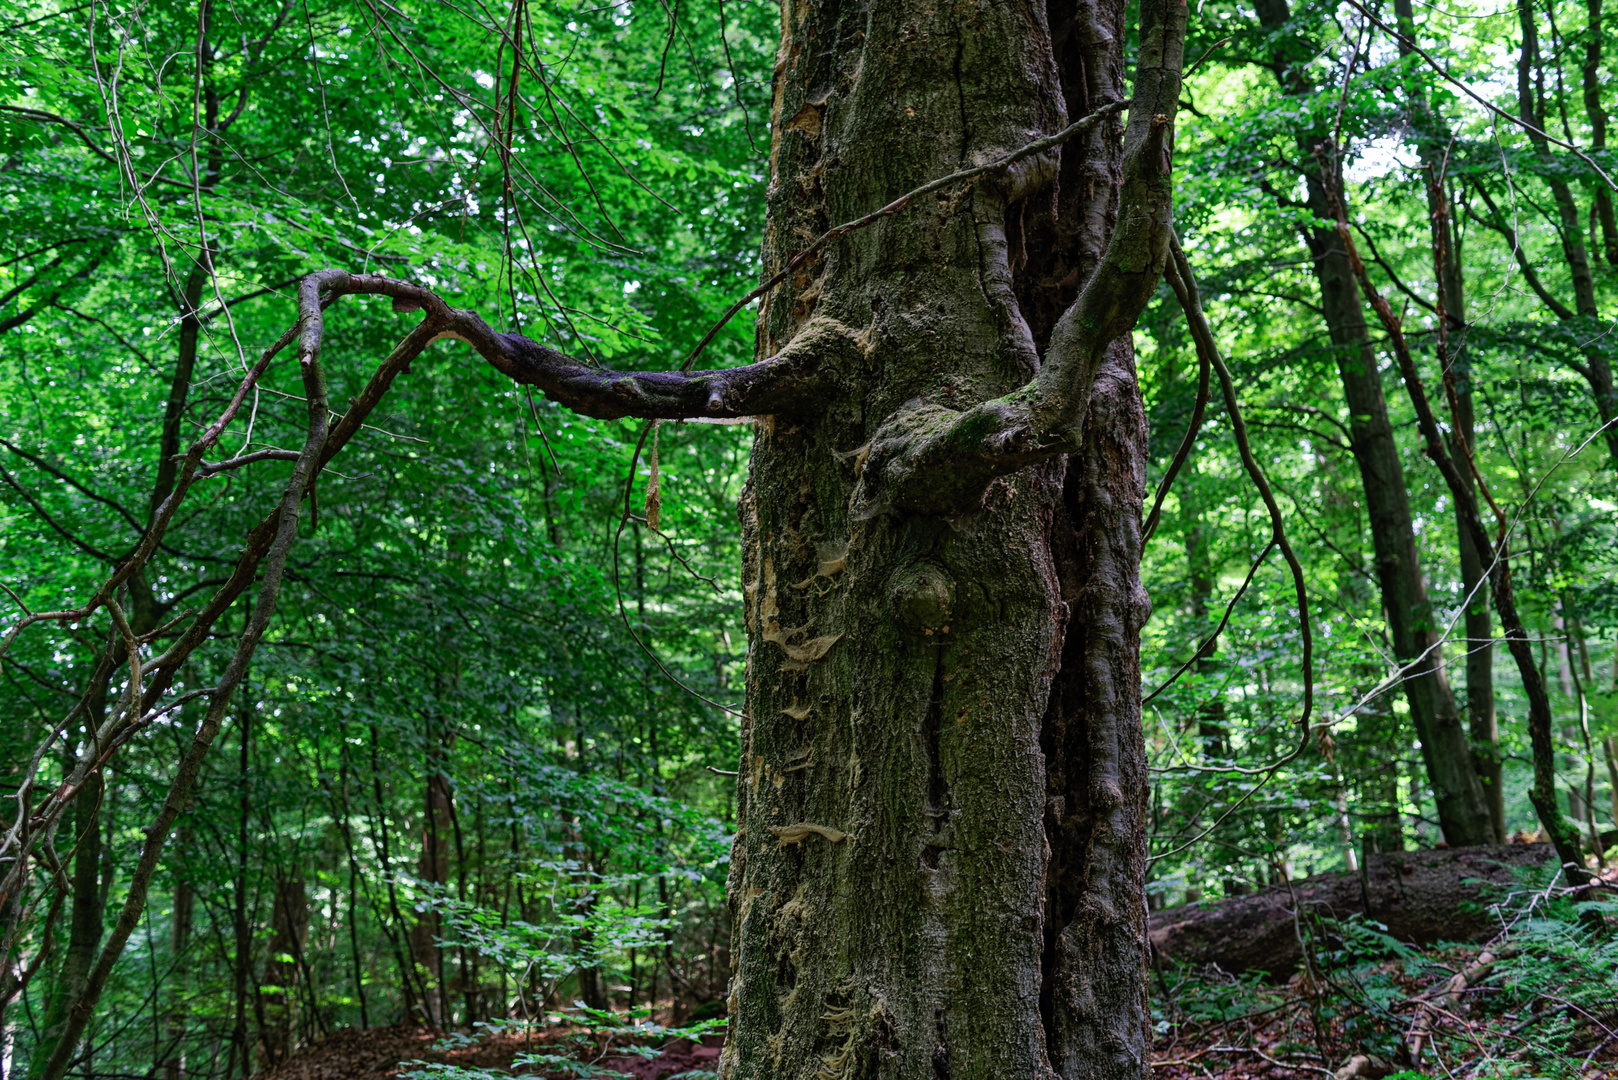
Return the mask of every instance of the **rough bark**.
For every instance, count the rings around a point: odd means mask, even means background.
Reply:
[[[1148,777],[1140,718],[1139,633],[1151,610],[1139,577],[1147,431],[1131,350],[1121,345],[1097,382],[1090,409],[1090,436],[1082,455],[1071,461],[1051,535],[1067,622],[1061,659],[1041,735],[1048,761],[1046,835],[1051,850],[1046,917],[1045,987],[1042,997],[1053,1065],[1063,1077],[1138,1075],[1150,1044],[1145,986],[1142,980],[1145,866],[1140,854],[1145,842]]]
[[[1070,117],[1064,89],[1085,81],[1055,59],[1071,33],[1107,63],[1097,86],[1116,91],[1124,43],[1121,0],[1069,11],[1056,41],[1042,6],[791,3],[782,8],[765,269],[790,268],[761,311],[757,364],[729,371],[605,372],[508,333],[401,280],[325,270],[301,281],[298,336],[311,366],[323,332],[322,310],[346,294],[380,294],[424,315],[326,437],[323,384],[308,389],[314,423],[279,516],[254,529],[236,575],[169,653],[180,655],[267,556],[277,585],[299,497],[397,375],[435,339],[463,339],[508,376],[590,416],[651,418],[757,417],[752,469],[741,507],[749,668],[730,893],[736,937],[724,1076],[934,1078],[951,1075],[1146,1077],[1144,846],[1145,765],[1139,715],[1138,632],[1149,608],[1138,579],[1145,430],[1128,335],[1159,282],[1172,233],[1171,157],[1186,15],[1183,0],[1145,0],[1129,120],[1120,143],[1114,102],[1085,103],[1100,144],[1056,149]],[[1037,320],[1050,334],[1038,345],[1020,307],[1007,208],[1051,185],[1069,154],[1101,155],[1087,199],[1098,226],[1076,234],[1100,255],[1057,282],[1069,305]],[[827,226],[865,216],[870,227],[796,260]],[[274,604],[269,590],[227,676],[231,689]],[[97,972],[115,957],[144,896],[131,896]],[[966,166],[984,171],[914,198],[904,193]],[[221,697],[216,696],[196,745],[212,739]],[[176,486],[178,496],[199,466],[200,442]]]
[[[1137,583],[1144,427],[1128,347],[1108,348],[1145,299],[1163,257],[1147,248],[1108,264],[1109,225],[1129,170],[1113,127],[1092,139],[999,184],[944,194],[893,225],[881,224],[804,265],[768,302],[759,326],[759,355],[779,355],[818,326],[852,327],[860,361],[843,391],[814,415],[761,417],[742,509],[750,664],[732,884],[736,966],[722,1076],[1144,1076],[1143,764],[1135,635],[1147,605]],[[1121,4],[1067,11],[959,6],[787,4],[778,62],[767,271],[835,222],[850,219],[925,179],[1021,145],[1081,114],[1050,43],[1075,34],[1108,60],[1082,112],[1120,93]],[[1091,183],[1071,279],[1041,282],[1044,308],[1019,309],[1020,253],[1006,208],[1072,171]],[[1143,77],[1129,124],[1136,146],[1153,139],[1152,112],[1172,115],[1173,97],[1140,110]],[[1149,36],[1143,56],[1178,75],[1178,44]],[[1034,212],[1063,219],[1062,197],[1085,194],[1057,183]],[[1138,203],[1125,210],[1148,218],[1167,209]],[[1059,266],[1049,250],[1026,265]]]
[[[1394,656],[1405,668],[1403,684],[1446,839],[1457,846],[1483,844],[1495,839],[1491,815],[1472,757],[1467,733],[1444,670],[1439,631],[1419,560],[1405,477],[1359,290],[1346,253],[1330,223],[1337,217],[1331,203],[1341,200],[1341,182],[1334,170],[1313,161],[1312,133],[1298,137],[1306,172],[1308,205],[1319,223],[1304,231],[1350,417],[1351,450],[1360,472],[1376,562],[1377,576]],[[1287,93],[1302,94],[1312,89],[1301,67],[1303,42],[1281,33],[1291,17],[1286,0],[1260,0],[1256,8],[1263,27],[1277,36],[1275,65]]]
[[[1064,1077],[1137,1075],[1150,1042],[1142,968],[1145,815],[1148,783],[1140,723],[1139,631],[1151,611],[1138,575],[1148,433],[1130,344],[1122,339],[1109,348],[1091,396],[1083,449],[1069,459],[1048,536],[1065,620],[1059,663],[1040,731],[1046,761],[1045,837],[1048,849],[1040,1005],[1051,1066]],[[1103,128],[1064,152],[1055,182],[1008,212],[1007,236],[1014,291],[1037,350],[1046,354],[1066,312],[1096,273],[1119,215],[1120,155]],[[1124,71],[1116,45],[1127,36],[1122,7],[1086,0],[1062,0],[1046,5],[1063,103],[1070,118],[1124,93]]]
[[[1152,914],[1150,921],[1151,942],[1158,957],[1180,964],[1215,964],[1232,974],[1255,969],[1277,978],[1288,978],[1297,968],[1302,957],[1293,916],[1295,899],[1300,915],[1344,919],[1358,915],[1386,925],[1388,934],[1402,941],[1424,945],[1439,941],[1484,941],[1498,933],[1500,924],[1483,902],[1520,886],[1515,875],[1524,868],[1539,868],[1557,859],[1550,844],[1516,844],[1371,854],[1363,882],[1359,873],[1324,874],[1268,887],[1251,895],[1200,906],[1187,905]]]

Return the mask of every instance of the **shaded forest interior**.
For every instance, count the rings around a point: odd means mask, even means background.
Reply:
[[[738,509],[768,417],[694,422],[585,415],[515,382],[457,342],[399,341],[422,303],[385,284],[405,280],[512,333],[609,369],[674,368],[703,340],[698,373],[762,360],[770,337],[755,305],[715,320],[758,285],[773,152],[820,135],[821,111],[782,116],[771,90],[784,15],[765,2],[457,5],[435,1],[226,5],[210,0],[14,0],[0,15],[0,1016],[0,1080],[575,1076],[716,1077],[731,995],[738,782],[775,785],[822,764],[811,747],[766,767],[743,756],[750,650]],[[1618,394],[1611,369],[1618,302],[1618,163],[1604,145],[1618,86],[1618,28],[1598,0],[1472,0],[1454,4],[1210,0],[1192,7],[1174,144],[1174,255],[1130,337],[1149,433],[1141,572],[1152,613],[1141,632],[1153,1076],[1618,1076]],[[837,587],[848,545],[824,546],[798,594]],[[1014,200],[1001,241],[1015,254],[1047,220]],[[837,642],[786,629],[789,662],[814,662]],[[802,824],[778,846],[850,840],[841,830]],[[324,310],[324,373],[299,351]],[[1051,3],[1053,34],[1079,33],[1076,5]],[[953,208],[976,176],[914,203]]]

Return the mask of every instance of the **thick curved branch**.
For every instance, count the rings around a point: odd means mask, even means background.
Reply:
[[[380,295],[392,298],[395,312],[425,311],[435,339],[450,338],[470,344],[485,360],[516,383],[537,387],[548,398],[578,413],[600,419],[730,419],[763,414],[785,413],[817,406],[836,380],[841,362],[857,356],[852,331],[830,320],[816,320],[804,328],[779,356],[737,368],[690,372],[672,371],[619,372],[592,366],[523,336],[496,332],[474,311],[452,308],[429,289],[393,278],[328,270],[304,280],[317,280],[326,304],[343,295]]]
[[[829,320],[814,320],[797,334],[780,356],[737,368],[692,372],[695,359],[735,314],[780,283],[806,259],[840,237],[901,211],[919,196],[995,173],[1013,170],[1022,162],[1052,149],[1124,110],[1126,102],[1109,102],[1052,135],[1035,141],[1001,158],[929,181],[870,213],[830,229],[793,257],[785,268],[732,305],[698,343],[677,371],[616,372],[583,362],[517,334],[496,333],[476,312],[451,308],[430,290],[397,279],[327,270],[317,275],[327,303],[344,294],[389,295],[399,313],[424,309],[439,326],[439,336],[462,340],[518,384],[537,386],[547,397],[581,414],[603,419],[732,419],[817,407],[837,379],[838,360],[857,360],[850,329]],[[1154,92],[1153,101],[1166,100],[1171,114],[1177,92],[1180,49],[1176,44],[1173,92]]]

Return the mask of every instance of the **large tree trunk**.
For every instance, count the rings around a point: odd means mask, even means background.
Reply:
[[[789,342],[846,340],[856,376],[811,417],[760,417],[742,507],[750,665],[730,894],[736,941],[724,1077],[1145,1077],[1146,1067],[1144,844],[1146,773],[1139,714],[1138,631],[1149,609],[1138,576],[1146,430],[1127,337],[1095,349],[1094,387],[1078,452],[1002,475],[965,503],[889,486],[913,457],[889,449],[936,421],[1029,383],[1061,314],[1099,264],[1117,215],[1123,153],[1111,120],[1052,156],[995,182],[943,191],[812,259],[769,298],[759,324],[759,355],[777,356]],[[866,6],[783,4],[765,262],[772,273],[828,226],[857,217],[927,179],[1000,156],[1122,95],[1123,4],[1117,0],[1030,8],[876,1]],[[1177,92],[1178,38],[1155,30],[1141,52],[1174,72],[1174,89],[1131,116],[1131,132],[1167,126]],[[1143,16],[1160,25],[1185,16],[1172,0]],[[1146,258],[1148,292],[1162,253]]]
[[[1469,739],[1444,668],[1439,624],[1428,595],[1417,549],[1404,472],[1381,385],[1381,377],[1352,272],[1331,230],[1312,229],[1309,241],[1333,344],[1337,347],[1341,380],[1351,416],[1351,448],[1360,470],[1377,566],[1377,576],[1394,656],[1407,669],[1402,681],[1446,840],[1454,845],[1486,844],[1494,839],[1492,816],[1473,761]],[[1327,213],[1323,191],[1315,212]]]
[[[387,362],[402,365],[440,336],[466,341],[503,373],[593,417],[758,419],[751,473],[741,502],[749,666],[730,895],[736,946],[724,1074],[733,1077],[992,1075],[1145,1078],[1144,767],[1137,639],[1149,606],[1138,579],[1145,431],[1129,336],[1162,277],[1172,238],[1172,145],[1187,13],[1183,0],[1143,0],[1130,118],[1119,139],[1122,0],[1052,11],[1062,62],[1044,9],[874,0],[862,8],[831,3],[783,7],[764,264],[787,269],[764,290],[756,364],[715,371],[610,372],[580,363],[395,278],[323,270],[300,283],[299,306],[310,341],[321,336],[321,305],[345,293],[381,293],[424,319]],[[1061,238],[1022,231],[1023,201],[1049,219],[1078,215]],[[1024,314],[1018,296],[1040,293],[1061,315]],[[812,240],[830,224],[858,219],[838,239],[824,248]],[[1061,277],[1041,276],[1028,252],[1044,250]],[[1074,101],[1090,115],[1067,126]]]

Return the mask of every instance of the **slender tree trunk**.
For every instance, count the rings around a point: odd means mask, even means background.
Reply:
[[[338,828],[343,840],[348,867],[347,923],[353,979],[359,1007],[361,1031],[370,1028],[369,1003],[360,945],[360,929],[358,924],[359,864],[354,843],[348,795],[349,766],[346,738],[342,746],[342,757],[339,772],[339,801],[335,800],[338,813]],[[397,944],[389,932],[389,940],[397,952]],[[379,920],[386,931],[386,920]],[[405,967],[401,959],[400,967],[403,971]]]
[[[30,1080],[42,1076],[66,1026],[70,1005],[82,995],[102,937],[105,892],[101,878],[103,849],[100,830],[105,817],[101,812],[105,784],[100,770],[87,775],[84,787],[74,804],[62,833],[75,837],[68,943],[49,989],[27,1075]],[[86,732],[94,732],[106,707],[104,689],[85,721]]]
[[[1458,521],[1458,538],[1463,590],[1468,599],[1464,619],[1467,652],[1465,662],[1468,718],[1475,770],[1486,797],[1495,844],[1506,842],[1502,761],[1493,679],[1493,622],[1490,607],[1488,573],[1468,529]],[[1455,363],[1457,381],[1467,389],[1458,395],[1460,431],[1468,446],[1475,446],[1470,364]]]
[[[1311,232],[1310,244],[1331,335],[1339,357],[1339,371],[1351,417],[1351,447],[1360,469],[1377,568],[1377,576],[1395,658],[1408,668],[1402,681],[1446,839],[1454,846],[1491,843],[1494,831],[1488,804],[1474,764],[1469,739],[1445,673],[1436,614],[1429,599],[1418,553],[1404,472],[1382,389],[1381,378],[1352,272],[1329,230],[1317,229]],[[1324,191],[1316,214],[1326,214]]]
[[[1468,597],[1464,619],[1466,629],[1465,660],[1467,711],[1475,768],[1487,800],[1494,843],[1506,842],[1501,762],[1493,684],[1493,647],[1487,571],[1458,506],[1455,511],[1463,593]],[[1449,226],[1457,217],[1451,213],[1446,176],[1454,136],[1447,121],[1432,110],[1419,76],[1412,75],[1405,87],[1420,161],[1439,286],[1438,307],[1446,324],[1439,341],[1466,327],[1465,283],[1459,232]],[[1477,492],[1468,459],[1476,444],[1471,362],[1463,336],[1451,356],[1446,348],[1447,378],[1455,392],[1457,429],[1451,433],[1451,452],[1475,497]],[[1417,33],[1412,0],[1395,0],[1396,14],[1404,40],[1398,42],[1401,56],[1411,56]]]
[[[1342,187],[1333,161],[1313,161],[1316,136],[1306,133],[1298,138],[1306,172],[1309,208],[1320,223],[1305,233],[1350,417],[1351,448],[1361,474],[1381,596],[1395,658],[1407,669],[1402,680],[1446,840],[1455,847],[1491,843],[1495,829],[1473,759],[1467,732],[1445,673],[1436,615],[1429,600],[1417,548],[1404,471],[1396,443],[1361,297],[1347,256],[1328,222],[1335,221],[1332,200],[1341,201]],[[1281,37],[1274,53],[1277,68],[1287,93],[1302,94],[1312,90],[1301,63],[1308,58],[1297,38]],[[1260,0],[1257,8],[1261,24],[1273,34],[1282,32],[1291,18],[1286,0]]]
[[[1603,46],[1603,0],[1586,0],[1587,15],[1584,62],[1581,70],[1583,98],[1591,133],[1589,148],[1593,153],[1605,150],[1608,116],[1601,98],[1601,70]],[[1603,252],[1610,267],[1618,268],[1618,222],[1611,193],[1604,184],[1593,184],[1595,213],[1600,225]]]
[[[227,1080],[233,1066],[239,1066],[243,1078],[252,1074],[252,1070],[247,1024],[247,1010],[252,947],[251,927],[248,916],[248,877],[250,801],[250,752],[253,712],[250,689],[244,679],[243,696],[239,711],[240,729],[238,775],[237,863],[234,876],[232,917],[234,936],[233,980],[234,1020],[230,1061],[227,1065]]]
[[[436,744],[426,763],[428,771],[424,795],[421,853],[418,861],[417,874],[419,880],[440,887],[447,883],[451,826],[449,818],[451,795],[441,747]],[[424,1005],[427,1023],[435,1029],[446,1025],[446,1006],[449,1000],[444,980],[443,951],[438,944],[442,931],[442,921],[436,907],[429,907],[419,915],[411,931],[411,950],[415,963],[424,974]]]
[[[1615,826],[1618,827],[1618,737],[1608,736],[1603,743],[1605,760],[1609,778],[1609,792],[1611,816]]]
[[[169,1000],[165,1057],[162,1063],[164,1080],[184,1080],[186,1063],[183,1049],[188,1023],[190,987],[186,954],[190,944],[196,892],[188,877],[181,876],[175,881],[173,889],[170,934],[170,946],[173,966],[168,983],[164,988]],[[176,854],[185,851],[189,844],[190,828],[182,828],[174,846]]]
[[[384,797],[378,727],[374,723],[369,725],[372,792],[375,809],[373,842],[379,855],[387,894],[391,921],[400,936],[408,939],[413,929],[405,919],[399,904],[391,858],[387,810]],[[406,950],[395,943],[396,956],[399,961],[405,1018],[410,1022],[427,1022],[423,1003],[428,994],[422,974],[415,961],[412,939],[406,943],[412,948],[407,963]]]
[[[306,885],[300,876],[275,882],[271,936],[259,994],[262,1010],[259,1047],[261,1067],[272,1068],[286,1060],[295,1047],[297,991],[300,975],[297,959],[307,934],[309,919]]]
[[[1446,444],[1400,322],[1387,301],[1377,292],[1359,255],[1346,222],[1338,216],[1336,235],[1351,261],[1358,283],[1370,300],[1388,336],[1429,457],[1442,474],[1482,557],[1489,563],[1495,601],[1509,651],[1517,665],[1529,709],[1528,721],[1535,776],[1530,798],[1561,859],[1567,880],[1576,886],[1588,883],[1589,875],[1583,864],[1579,832],[1560,814],[1555,783],[1552,713],[1541,669],[1534,664],[1526,628],[1516,608],[1510,573],[1509,554],[1503,543],[1497,557],[1494,542],[1482,522],[1476,499]]]

